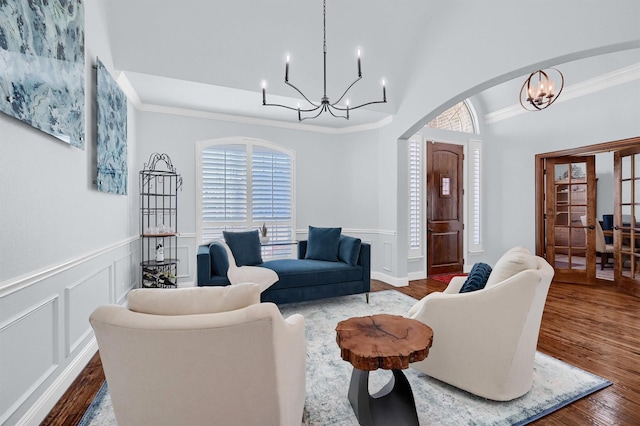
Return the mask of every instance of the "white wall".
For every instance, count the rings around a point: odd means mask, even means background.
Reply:
[[[130,197],[99,193],[93,183],[96,176],[95,71],[92,67],[96,56],[112,71],[111,57],[104,31],[100,6],[94,2],[85,2],[85,74],[86,150],[76,149],[13,118],[0,113],[0,145],[2,149],[2,166],[0,170],[0,358],[0,424],[38,424],[45,416],[97,349],[88,320],[89,313],[99,304],[121,302],[132,285],[137,281],[136,224],[132,222]],[[135,112],[130,110],[128,117],[129,127],[129,164],[135,164]],[[135,173],[130,173],[129,194],[135,194],[136,185],[130,185]]]

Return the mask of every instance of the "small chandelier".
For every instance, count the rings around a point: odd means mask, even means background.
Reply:
[[[349,90],[362,78],[360,52],[359,48],[357,52],[357,73],[358,77],[349,85],[337,101],[331,103],[327,94],[327,56],[326,33],[326,0],[323,0],[323,29],[324,27],[323,40],[324,70],[324,91],[320,102],[313,102],[295,86],[289,82],[289,54],[286,58],[285,73],[284,82],[298,92],[311,106],[306,108],[301,108],[299,102],[297,108],[279,104],[266,103],[266,81],[262,81],[262,97],[264,106],[275,106],[297,111],[299,121],[316,118],[326,111],[336,118],[343,118],[348,120],[350,116],[350,110],[357,109],[371,104],[386,103],[386,91],[385,80],[382,80],[382,100],[369,102],[355,106],[350,106],[347,99],[344,107],[338,105],[346,95]]]
[[[560,86],[559,91],[555,95],[555,82],[551,80],[547,72],[543,70],[533,71],[521,87],[520,94],[520,103],[523,108],[530,111],[542,110],[553,104],[562,92],[564,85],[564,75],[558,70],[552,67],[549,71],[555,71],[560,78]],[[537,75],[537,87],[535,80]]]

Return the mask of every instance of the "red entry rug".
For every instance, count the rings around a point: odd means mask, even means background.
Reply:
[[[453,278],[459,276],[467,276],[468,274],[459,273],[456,273],[452,274],[442,274],[430,276],[429,278],[432,279],[448,284],[451,280]]]

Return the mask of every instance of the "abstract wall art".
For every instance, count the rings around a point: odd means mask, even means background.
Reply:
[[[84,46],[84,8],[82,0],[0,0],[0,91],[0,107],[1,111],[78,148],[84,149],[85,137]]]
[[[97,185],[99,191],[127,195],[127,101],[124,94],[101,61],[97,58]]]

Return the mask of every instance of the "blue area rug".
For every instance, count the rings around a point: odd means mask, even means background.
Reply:
[[[431,378],[420,372],[410,369],[404,371],[412,387],[421,425],[525,425],[611,384],[611,382],[539,352],[535,356],[533,388],[523,396],[510,402],[497,402],[478,397]],[[306,320],[306,336],[308,344],[306,402],[302,425],[316,426],[321,425],[359,425],[346,397],[352,369],[351,365],[340,358],[340,352],[335,341],[335,327],[339,321],[351,317],[385,313],[405,315],[416,300],[391,289],[390,291],[371,293],[370,303],[366,305],[364,295],[356,295],[318,301],[284,305],[280,307],[284,317],[296,313],[302,314]],[[105,383],[80,422],[81,426],[95,426],[116,425],[108,390]],[[389,380],[391,372],[380,370],[370,373],[370,389],[372,393],[378,390]]]

